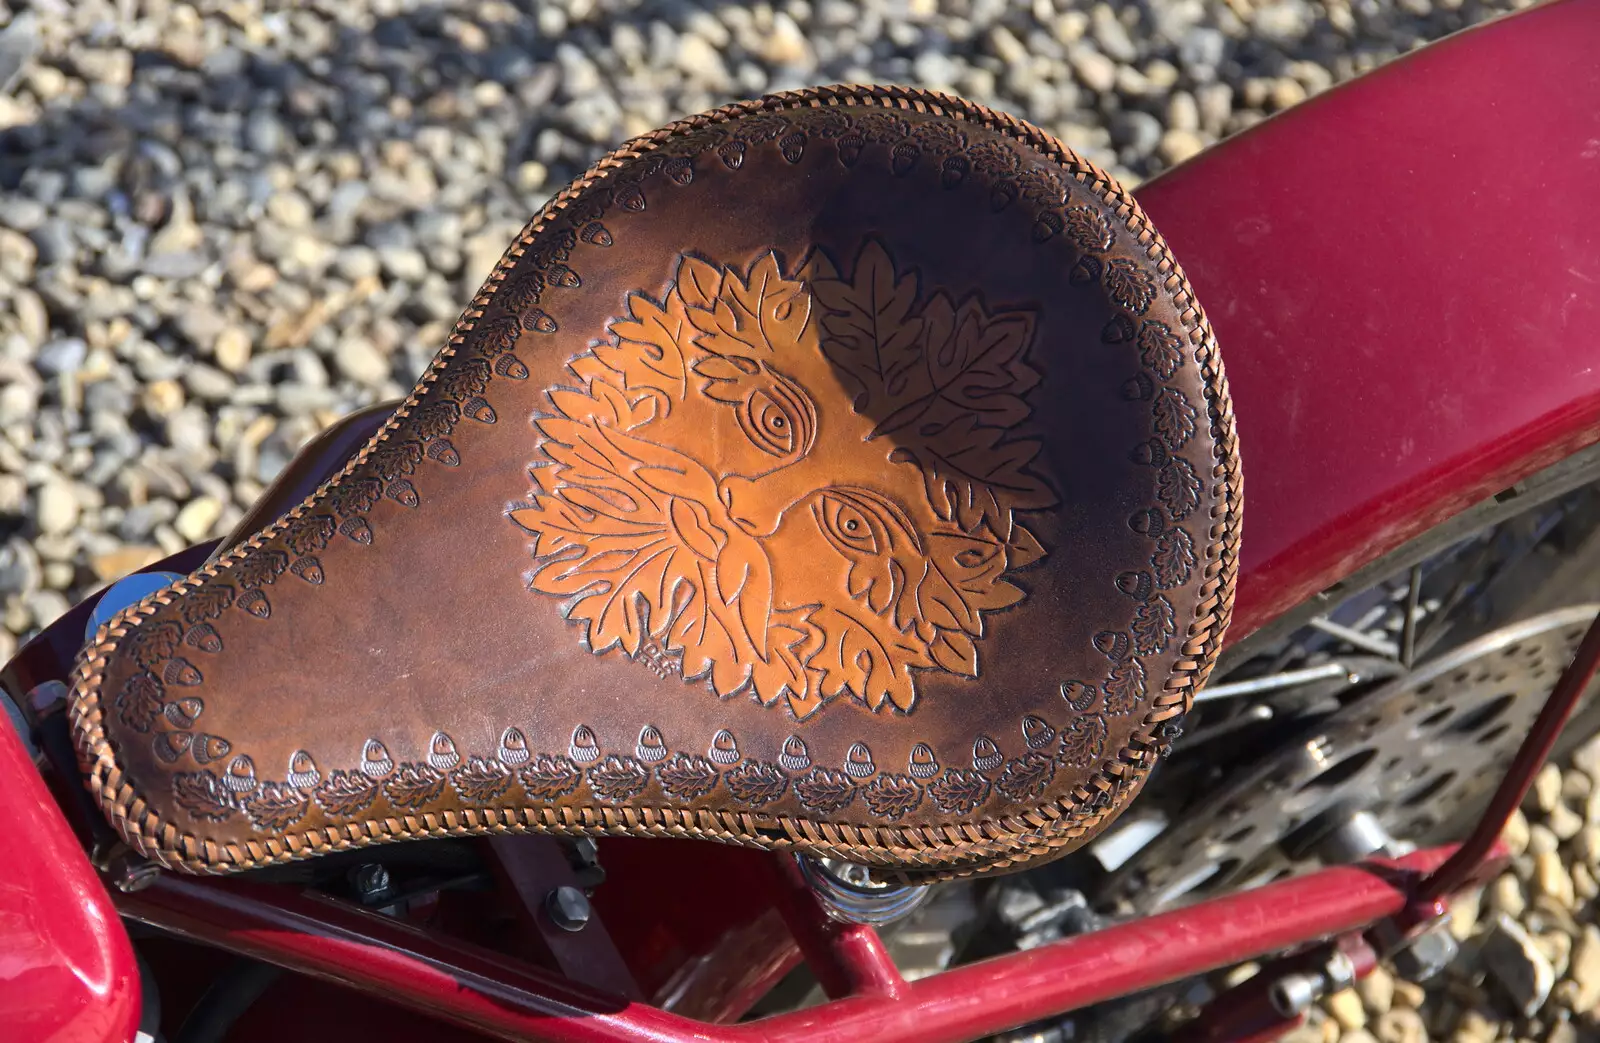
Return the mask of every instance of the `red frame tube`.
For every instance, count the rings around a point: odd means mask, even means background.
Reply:
[[[164,875],[144,891],[117,897],[122,916],[334,982],[510,1040],[637,1041],[685,1040],[838,1043],[935,1043],[971,1039],[1322,938],[1355,931],[1405,910],[1420,877],[1445,862],[1449,849],[1432,849],[1395,862],[1335,868],[959,968],[913,982],[886,981],[887,957],[871,929],[837,929],[816,925],[801,946],[831,962],[862,991],[825,1005],[738,1025],[715,1026],[616,998],[326,897],[233,879],[217,880]]]

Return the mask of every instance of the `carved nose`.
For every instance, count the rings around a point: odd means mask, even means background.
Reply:
[[[767,509],[756,482],[740,476],[729,476],[719,482],[719,496],[730,519],[749,535],[760,537],[770,536],[777,529],[778,513]]]

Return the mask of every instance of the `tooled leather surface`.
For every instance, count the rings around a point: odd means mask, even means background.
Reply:
[[[837,88],[780,97],[695,118],[624,147],[556,199],[508,253],[406,405],[346,471],[287,517],[218,562],[116,618],[81,658],[71,708],[89,780],[112,821],[143,854],[189,871],[227,871],[390,838],[511,829],[705,836],[764,846],[797,846],[900,869],[957,870],[1065,852],[1104,825],[1139,789],[1214,656],[1231,602],[1240,492],[1230,406],[1211,334],[1174,264],[1137,209],[1104,175],[1021,123],[942,96],[902,90]]]

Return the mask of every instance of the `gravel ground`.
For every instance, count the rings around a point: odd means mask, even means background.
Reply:
[[[686,114],[774,89],[837,81],[900,82],[951,90],[1040,123],[1132,185],[1273,113],[1425,42],[1523,3],[1494,0],[1273,0],[1150,0],[1126,7],[1065,1],[803,0],[758,4],[565,0],[535,6],[498,1],[324,0],[270,4],[252,0],[0,0],[0,327],[0,657],[91,589],[189,543],[226,531],[308,437],[347,410],[402,393],[444,339],[456,315],[531,211],[612,144]],[[1600,997],[1600,932],[1584,922],[1600,868],[1600,797],[1590,800],[1594,764],[1552,775],[1514,873],[1495,885],[1475,913],[1470,959],[1426,1001],[1403,983],[1373,984],[1330,1003],[1331,1016],[1305,1032],[1353,1043],[1565,1038],[1577,1025],[1548,1012],[1591,1008]],[[1543,955],[1557,983],[1537,1022],[1505,1020],[1508,989],[1477,983],[1487,962],[1515,975],[1515,952]]]

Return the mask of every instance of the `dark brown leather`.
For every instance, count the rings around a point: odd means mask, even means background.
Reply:
[[[1167,248],[1119,185],[1032,126],[946,96],[893,88],[824,88],[727,108],[678,123],[619,149],[557,197],[514,244],[406,403],[339,478],[222,559],[113,619],[79,660],[71,712],[89,783],[111,820],[138,852],[181,870],[216,873],[397,838],[523,829],[697,837],[813,852],[907,871],[964,872],[1051,857],[1092,837],[1138,790],[1211,665],[1230,611],[1240,517],[1239,467],[1225,381],[1210,329]]]

